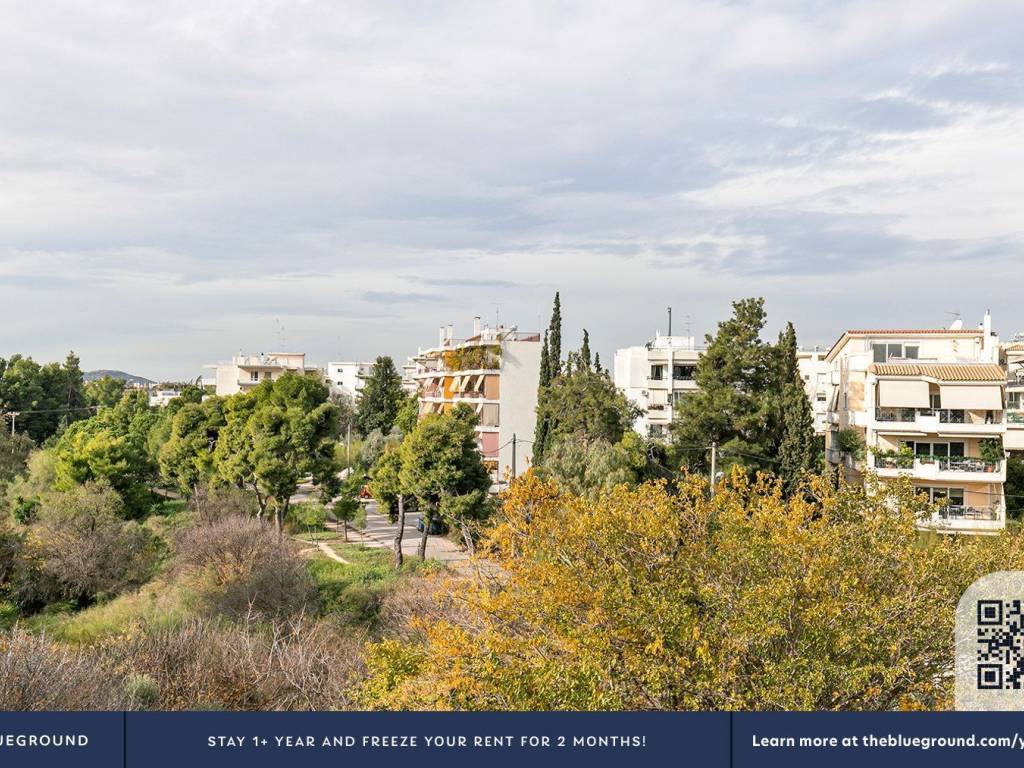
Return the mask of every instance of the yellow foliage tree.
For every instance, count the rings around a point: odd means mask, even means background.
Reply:
[[[822,477],[787,502],[775,482],[762,478],[752,482],[736,471],[711,498],[700,478],[690,477],[675,494],[660,484],[616,488],[590,499],[560,492],[556,486],[528,475],[505,493],[499,523],[482,549],[500,566],[500,576],[451,581],[442,600],[457,609],[420,621],[401,637],[367,645],[368,680],[363,703],[372,708],[496,710],[631,710],[654,709],[761,710],[944,708],[950,705],[953,615],[960,593],[981,574],[1024,566],[1024,537],[1016,533],[974,538],[923,534],[915,529],[916,518],[931,511],[908,483],[834,488]]]

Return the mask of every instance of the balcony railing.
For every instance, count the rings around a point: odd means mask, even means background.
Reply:
[[[994,507],[977,507],[966,505],[948,505],[939,509],[938,518],[945,520],[979,520],[994,521],[1000,518],[1001,512],[1000,508]]]
[[[1007,412],[1006,416],[1008,424],[1024,424],[1024,410],[1011,410]]]
[[[971,457],[916,456],[912,458],[908,456],[884,456],[874,455],[874,468],[879,469],[912,469],[925,466],[935,466],[939,471],[973,473],[996,473],[1000,471],[1002,462]]]
[[[966,424],[987,425],[1002,423],[1002,411],[993,411],[990,416],[988,412],[977,411],[969,412],[979,414],[977,421],[967,419],[969,411],[962,409],[938,409],[882,407],[876,409],[875,420],[879,422],[894,423],[914,423],[923,417],[938,417],[939,424],[947,424],[962,425]],[[1021,421],[1015,423],[1024,423],[1024,411],[1021,411]]]

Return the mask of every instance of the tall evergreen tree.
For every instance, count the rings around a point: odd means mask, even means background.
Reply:
[[[541,406],[545,400],[547,390],[552,378],[550,365],[549,334],[545,331],[542,345],[538,389],[538,404],[532,455],[535,464],[539,463],[543,456],[548,430],[548,424],[546,416],[541,411]]]
[[[779,463],[779,472],[786,494],[791,495],[796,492],[804,475],[814,470],[817,451],[815,441],[813,413],[799,371],[796,334],[791,321],[784,332],[780,333],[776,352],[778,359],[778,380],[776,387],[779,404],[777,409],[779,445],[778,449]]]
[[[360,394],[355,421],[356,426],[364,436],[375,430],[379,430],[386,435],[391,431],[400,408],[405,398],[400,376],[390,356],[380,356],[376,360]]]
[[[556,378],[561,375],[562,335],[562,327],[560,294],[556,291],[549,328],[549,358],[550,362],[551,378]]]
[[[584,327],[583,332],[583,341],[579,355],[579,363],[581,367],[587,370],[590,370],[592,366],[591,352],[589,340],[589,332]]]
[[[597,373],[601,373],[603,372],[601,367],[600,358],[599,352],[595,353],[594,362],[594,371]]]

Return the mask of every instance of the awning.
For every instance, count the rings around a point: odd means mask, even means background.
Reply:
[[[929,382],[920,380],[883,380],[878,381],[879,406],[888,407],[928,408],[930,404],[929,395]]]
[[[970,410],[1003,410],[1002,388],[995,385],[940,385],[941,406],[943,409]]]

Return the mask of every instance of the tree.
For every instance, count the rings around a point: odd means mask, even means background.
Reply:
[[[914,524],[930,511],[906,479],[894,484],[835,488],[823,477],[813,483],[815,502],[800,496],[784,499],[776,482],[751,482],[737,471],[709,498],[703,478],[688,477],[673,494],[659,484],[617,488],[594,499],[570,494],[528,475],[506,494],[498,525],[485,543],[503,575],[497,588],[489,588],[483,577],[457,581],[439,596],[439,606],[459,606],[460,614],[424,620],[413,634],[368,645],[367,708],[487,710],[881,710],[950,707],[952,698],[954,612],[962,591],[982,574],[1024,566],[1024,535],[1010,531],[997,538],[936,536],[923,547]]]
[[[551,379],[556,378],[561,374],[562,332],[562,324],[560,294],[556,291],[549,327],[549,362]]]
[[[403,454],[399,446],[393,444],[385,450],[371,469],[369,475],[370,490],[381,511],[387,515],[390,521],[398,524],[393,544],[396,569],[401,567],[404,559],[402,548],[404,534],[406,509],[405,502],[406,492],[402,485],[401,476]]]
[[[333,514],[343,525],[344,540],[348,542],[348,526],[355,518],[361,507],[359,495],[365,479],[362,473],[350,470],[345,479],[341,484],[339,494],[335,500],[332,509]]]
[[[86,398],[89,405],[105,408],[113,408],[121,399],[125,391],[126,382],[121,379],[116,379],[109,376],[104,376],[86,383],[84,389]]]
[[[579,355],[580,366],[589,371],[593,365],[591,357],[591,353],[589,339],[589,332],[584,327],[583,332],[583,340]]]
[[[280,537],[292,494],[296,492],[300,479],[310,475],[316,485],[338,472],[335,456],[335,446],[338,436],[338,422],[335,407],[328,400],[329,393],[326,385],[312,377],[288,373],[278,379],[261,383],[252,394],[255,401],[245,427],[245,450],[251,469],[251,483],[261,501],[261,508],[272,505],[275,515],[275,526]]]
[[[564,435],[555,440],[547,452],[543,465],[538,472],[539,477],[554,479],[560,489],[580,495],[593,495],[610,490],[620,483],[635,486],[649,475],[649,460],[643,439],[634,431],[628,429],[618,443],[613,444],[602,438],[584,444],[571,435]]]
[[[545,331],[543,341],[539,370],[538,395],[538,406],[535,424],[534,444],[532,452],[534,463],[538,463],[542,460],[545,450],[548,428],[547,418],[541,413],[540,406],[546,397],[547,389],[552,379],[552,375],[549,344],[549,332]]]
[[[55,435],[64,426],[76,420],[87,418],[90,414],[87,404],[78,358],[71,351],[62,365],[58,363],[38,364],[29,357],[14,355],[8,360],[0,359],[0,412],[18,412],[16,422],[17,430],[28,434],[38,445]]]
[[[426,545],[432,520],[440,516],[458,526],[470,552],[475,548],[470,522],[487,515],[486,494],[492,481],[477,448],[474,427],[477,417],[467,405],[459,404],[448,413],[426,415],[402,444],[401,455],[400,485],[416,498],[422,516],[424,529],[419,548],[419,558],[425,559]]]
[[[615,387],[612,381],[605,376],[582,368],[566,374],[552,381],[546,391],[543,401],[538,404],[538,420],[545,420],[547,430],[545,438],[546,446],[553,445],[555,441],[564,436],[571,436],[585,445],[597,440],[603,440],[610,444],[618,443],[637,417],[637,410]]]
[[[730,464],[753,462],[755,467],[766,470],[774,467],[779,437],[777,412],[778,355],[773,346],[763,342],[759,337],[765,322],[763,299],[743,299],[733,303],[733,317],[720,323],[715,336],[706,336],[707,351],[698,360],[696,375],[697,391],[687,396],[677,408],[671,432],[679,461],[696,471],[707,471],[710,444],[717,443],[722,452],[724,467]]]
[[[1007,476],[1004,488],[1006,497],[1006,513],[1008,518],[1018,520],[1024,515],[1024,458],[1018,455],[1011,455],[1007,460],[1006,468]]]
[[[777,385],[781,394],[779,412],[781,438],[778,450],[778,472],[787,496],[795,493],[807,475],[814,471],[817,454],[813,412],[803,384],[798,365],[796,335],[792,323],[788,323],[785,332],[780,335],[777,350],[779,357],[779,380]]]
[[[360,394],[356,418],[356,423],[361,433],[365,436],[376,429],[385,434],[389,433],[394,425],[401,405],[405,399],[401,378],[391,358],[387,356],[380,356],[376,360]]]
[[[22,433],[11,434],[0,427],[0,496],[8,484],[27,470],[28,458],[35,446],[31,438]]]
[[[419,418],[419,403],[418,398],[414,393],[405,397],[401,403],[394,424],[393,428],[398,430],[402,435],[406,435],[410,433],[414,430]]]
[[[171,428],[169,436],[158,452],[161,479],[174,484],[182,495],[190,497],[201,483],[207,482],[214,474],[214,453],[219,432],[225,421],[220,398],[211,398],[200,404],[188,403],[178,409],[171,419]]]

